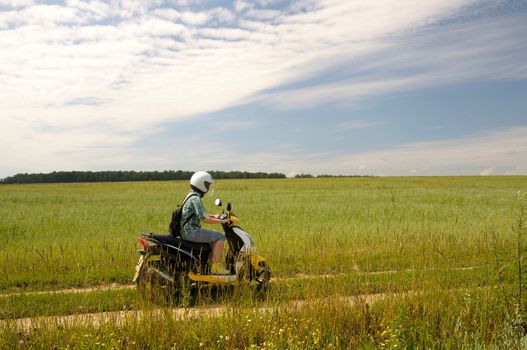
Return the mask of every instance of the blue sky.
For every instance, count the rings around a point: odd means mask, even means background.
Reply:
[[[527,2],[450,0],[435,1],[269,0],[245,1],[77,1],[0,0],[0,160],[0,178],[20,172],[47,172],[57,170],[233,170],[346,175],[527,175]]]

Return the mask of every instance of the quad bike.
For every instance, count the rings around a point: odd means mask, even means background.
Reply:
[[[271,271],[264,258],[256,254],[255,244],[249,235],[239,225],[239,219],[231,210],[231,204],[229,202],[227,208],[220,213],[219,219],[229,219],[228,223],[222,224],[228,246],[225,261],[226,268],[231,273],[227,275],[216,275],[210,273],[209,257],[212,251],[210,243],[197,243],[184,240],[180,237],[164,234],[142,233],[139,239],[142,249],[138,251],[140,255],[133,280],[137,285],[139,292],[147,299],[154,300],[156,296],[174,298],[185,288],[204,284],[219,285],[248,284],[255,281],[260,289],[270,281]],[[215,204],[221,208],[222,203],[220,199],[216,199]]]

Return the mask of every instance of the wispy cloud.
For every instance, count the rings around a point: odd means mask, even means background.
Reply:
[[[527,154],[527,127],[516,127],[486,133],[469,137],[438,141],[433,141],[405,144],[400,146],[372,151],[352,153],[342,156],[325,153],[315,153],[307,154],[295,148],[284,149],[278,153],[262,153],[246,155],[235,149],[228,150],[230,165],[236,168],[248,168],[254,171],[278,171],[300,173],[366,175],[391,176],[422,175],[503,175],[525,174],[527,170],[527,159],[523,155]],[[232,164],[234,158],[238,163]]]
[[[233,120],[223,121],[225,120],[219,120],[215,122],[212,122],[213,130],[214,134],[225,132],[231,132],[239,130],[247,129],[251,129],[258,128],[261,124],[261,122],[255,121]]]
[[[527,48],[522,35],[527,29],[527,14],[521,14],[514,17],[492,19],[466,25],[438,30],[427,30],[411,35],[404,35],[393,38],[373,40],[369,49],[362,55],[355,55],[356,59],[347,64],[336,66],[339,73],[339,80],[283,91],[267,93],[263,98],[283,108],[297,108],[301,106],[307,108],[326,103],[338,103],[350,106],[361,100],[385,94],[391,94],[417,90],[423,88],[470,81],[505,80],[521,80],[527,78],[527,64],[522,63],[521,56],[527,56]],[[326,67],[329,74],[334,72]]]
[[[326,168],[334,169],[338,173],[384,175],[440,175],[517,174],[524,174],[527,169],[527,158],[523,156],[527,153],[527,127],[516,127],[486,133],[469,137],[440,141],[432,141],[412,143],[386,149],[359,153],[354,153],[334,159],[328,163],[321,162],[319,172]]]
[[[358,120],[353,120],[342,123],[337,125],[335,129],[336,132],[339,132],[353,130],[366,128],[378,125],[378,123],[357,119]]]
[[[65,105],[70,101],[88,96],[113,102],[98,109],[77,115],[75,122],[98,117],[120,125],[125,120],[140,128],[160,122],[217,110],[238,103],[260,91],[274,87],[288,81],[292,82],[329,67],[338,61],[345,62],[376,49],[380,45],[376,40],[397,31],[418,26],[435,17],[463,5],[465,1],[442,2],[440,6],[428,2],[417,5],[409,3],[358,6],[348,2],[329,1],[311,4],[312,11],[282,12],[273,23],[237,15],[238,27],[206,26],[218,14],[229,10],[210,9],[202,13],[155,7],[142,2],[125,2],[111,5],[98,1],[89,2],[71,1],[68,6],[40,5],[16,8],[6,13],[15,19],[0,21],[6,29],[0,33],[0,41],[5,53],[1,59],[2,90],[10,91],[1,102],[15,116],[25,112],[19,107],[29,107],[32,120],[49,122],[47,115],[69,115],[69,109],[46,110],[45,106]],[[404,18],[389,15],[398,10],[405,12]],[[237,2],[238,11],[250,6],[243,2]],[[70,118],[57,119],[58,124],[73,122]],[[32,101],[31,105],[22,106],[14,101]],[[128,83],[119,89],[114,86],[123,80]],[[338,87],[329,93],[342,95]],[[111,24],[100,25],[106,20]],[[7,75],[16,71],[17,76]]]
[[[473,0],[359,2],[339,0],[281,2],[273,0],[236,1],[231,9],[200,4],[201,11],[196,11],[191,0],[182,0],[169,7],[162,2],[134,1],[130,0],[117,2],[68,0],[63,4],[46,4],[36,1],[0,0],[0,63],[1,143],[0,155],[4,169],[20,169],[20,158],[40,169],[46,161],[51,168],[76,164],[64,152],[88,155],[102,164],[110,164],[146,134],[155,132],[161,124],[193,117],[254,101],[289,108],[306,108],[326,103],[349,104],[375,95],[403,91],[468,79],[515,79],[527,76],[525,64],[518,65],[526,55],[526,45],[522,42],[526,27],[525,17],[519,16],[487,21],[468,26],[459,25],[440,31],[426,31],[429,25],[456,14]],[[113,149],[104,161],[97,152],[85,152],[91,147]],[[366,122],[359,121],[341,126],[350,129],[372,126]],[[334,80],[326,80],[319,74],[334,73],[340,73]],[[35,155],[25,151],[33,147],[39,148]],[[271,158],[255,155],[259,160]]]
[[[493,174],[495,170],[495,168],[496,167],[492,166],[488,168],[487,168],[482,171],[481,171],[479,175],[482,176],[489,176]]]
[[[72,100],[65,102],[65,105],[69,106],[78,105],[84,105],[95,106],[100,105],[104,103],[104,101],[98,98],[92,97],[79,97],[81,98],[76,98]]]
[[[235,168],[243,167],[255,171],[279,171],[295,174],[302,173],[395,176],[420,175],[510,175],[525,174],[527,170],[527,160],[524,156],[527,152],[527,127],[515,127],[486,133],[469,137],[446,140],[411,143],[389,148],[363,152],[351,153],[341,156],[325,153],[315,153],[307,154],[295,148],[284,149],[280,152],[251,154],[246,155],[235,149],[227,150],[231,162],[229,164]],[[238,163],[232,164],[233,158]]]

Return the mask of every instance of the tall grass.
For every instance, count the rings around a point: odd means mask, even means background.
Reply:
[[[522,177],[490,178],[462,178],[293,179],[275,180],[230,180],[218,181],[215,195],[233,203],[234,210],[242,218],[242,225],[254,238],[262,255],[270,257],[276,274],[347,272],[353,269],[363,271],[395,269],[486,265],[492,262],[500,264],[508,261],[511,247],[517,245],[514,232],[516,192],[527,190],[527,180]],[[0,289],[27,288],[49,288],[90,285],[109,282],[128,283],[136,258],[136,236],[139,231],[166,232],[171,212],[186,193],[187,185],[183,182],[149,182],[145,183],[118,183],[0,186],[0,228],[1,246],[0,270],[5,278],[0,279]],[[214,212],[213,197],[204,197],[208,211]]]
[[[372,303],[359,298],[345,304],[335,298],[309,302],[301,307],[284,305],[269,308],[253,307],[230,307],[220,316],[215,316],[175,320],[169,310],[163,313],[146,311],[142,318],[129,318],[122,324],[111,320],[99,326],[76,324],[64,328],[42,321],[30,330],[20,331],[7,325],[1,329],[0,348],[11,348],[17,345],[21,348],[92,349],[200,349],[356,349],[426,349],[432,348],[449,349],[521,349],[527,345],[527,339],[522,329],[522,316],[516,312],[509,310],[504,299],[498,297],[487,288],[469,293],[460,291],[446,292],[432,292],[404,297],[388,298]]]
[[[47,323],[25,335],[5,322],[0,328],[0,348],[20,345],[47,348],[109,348],[289,348],[509,348],[527,345],[525,338],[525,229],[522,212],[526,200],[516,194],[527,192],[527,177],[428,177],[424,178],[347,178],[327,179],[217,180],[215,196],[203,198],[209,212],[218,211],[212,204],[215,197],[232,202],[234,212],[242,219],[241,225],[255,240],[259,253],[267,258],[277,279],[263,300],[253,300],[250,292],[241,288],[213,297],[205,292],[192,306],[203,306],[211,303],[225,305],[229,311],[221,316],[176,321],[169,315],[147,319],[130,319],[124,325],[108,323],[101,327],[72,325],[63,329]],[[171,212],[186,194],[187,183],[168,182],[26,185],[0,186],[0,293],[32,291],[130,282],[137,257],[137,232],[142,231],[166,232]],[[80,305],[90,311],[119,310],[124,307],[147,310],[151,307],[139,301],[132,290],[69,295],[42,295],[20,294],[0,299],[0,314],[4,318],[78,313]],[[357,296],[385,292],[387,297],[375,302],[343,303],[339,296]],[[318,275],[331,274],[325,278],[301,279],[298,274]],[[288,307],[298,300],[305,300],[302,307]]]

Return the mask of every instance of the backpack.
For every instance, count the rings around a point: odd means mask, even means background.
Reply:
[[[182,204],[178,206],[174,212],[172,214],[171,223],[170,221],[169,227],[169,231],[172,236],[180,236],[181,234],[181,229],[186,223],[181,224],[181,220],[183,207],[187,200],[191,197],[197,195],[195,194],[189,194],[184,200]]]

